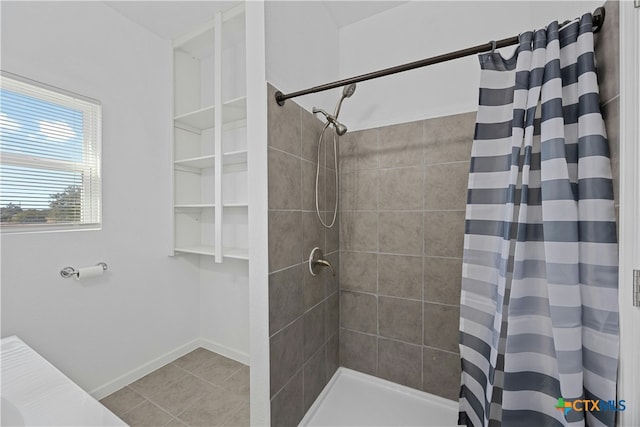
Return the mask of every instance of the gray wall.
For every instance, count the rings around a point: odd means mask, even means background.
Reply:
[[[601,109],[605,122],[611,153],[611,158],[614,187],[614,193],[616,213],[619,214],[619,120],[620,96],[619,85],[619,1],[609,1],[604,4],[606,13],[605,22],[600,32],[596,34],[594,38],[596,62],[600,92],[600,101]]]
[[[341,365],[409,386],[453,399],[457,398],[459,385],[458,325],[461,264],[468,171],[475,119],[475,112],[349,133],[340,139],[340,208],[341,314],[340,347]]]
[[[338,280],[325,268],[318,277],[311,277],[305,261],[315,246],[321,247],[329,261],[338,269],[338,226],[326,232],[316,217],[314,192],[317,155],[317,139],[323,124],[290,99],[282,108],[273,102],[275,89],[268,86],[268,134],[269,272],[271,422],[273,426],[296,426],[338,367],[338,337],[339,315]],[[333,152],[326,153],[322,151],[321,156],[320,209],[327,209],[326,197],[332,210],[335,193],[333,171],[326,167],[325,156],[333,157]],[[327,216],[333,212],[322,212]],[[327,176],[327,186],[324,181]]]

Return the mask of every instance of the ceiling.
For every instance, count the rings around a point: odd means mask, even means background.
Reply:
[[[164,39],[173,39],[206,22],[213,18],[217,11],[226,10],[239,3],[238,1],[219,1],[105,1],[104,3],[117,11],[132,21],[144,27]],[[352,1],[322,0],[322,3],[338,28],[354,23],[394,7],[407,3],[407,1]]]
[[[349,1],[325,0],[321,2],[325,7],[334,21],[337,27],[340,28],[354,23],[403,4],[408,3],[408,1]]]

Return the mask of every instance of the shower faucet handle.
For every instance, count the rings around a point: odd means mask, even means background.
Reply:
[[[328,267],[331,271],[333,276],[337,275],[330,262],[325,259],[323,252],[319,247],[315,247],[311,252],[308,261],[309,269],[311,276],[318,276],[322,267]]]

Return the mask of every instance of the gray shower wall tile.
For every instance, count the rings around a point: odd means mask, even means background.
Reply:
[[[423,278],[422,267],[423,269],[422,256],[384,255],[380,254],[378,260],[378,291],[379,295],[384,295],[405,298],[422,299],[422,284]]]
[[[339,190],[340,194],[340,211],[361,210],[376,210],[378,207],[378,192],[379,182],[378,178],[379,172],[377,169],[352,172],[341,173]]]
[[[269,147],[268,152],[268,203],[269,209],[301,209],[302,205],[301,180],[301,160],[298,158],[284,152]]]
[[[270,338],[270,360],[279,362],[271,364],[270,371],[270,388],[272,397],[293,377],[296,372],[302,368],[304,361],[304,329],[303,320],[301,317],[278,333]]]
[[[469,170],[470,161],[454,163],[427,165],[425,172],[424,192],[425,202],[425,210],[464,210],[466,207]]]
[[[378,238],[379,251],[383,253],[414,255],[422,255],[423,251],[423,212],[401,212],[380,212],[378,219],[379,234]]]
[[[339,350],[339,332],[334,335],[327,341],[326,348],[326,381],[328,382],[333,376],[337,370],[340,365]]]
[[[279,106],[274,102],[267,102],[268,118],[268,145],[289,153],[294,155],[300,157],[301,153],[301,117],[304,110],[292,100],[288,100],[283,106]],[[274,97],[276,89],[272,86],[268,84],[268,100],[271,101]]]
[[[458,306],[449,306],[437,304],[424,303],[424,345],[453,352],[458,352],[459,334],[459,322],[460,310]]]
[[[326,341],[326,302],[322,302],[312,309],[306,312],[303,317],[304,331],[304,357],[305,361],[309,359]]]
[[[378,319],[379,335],[383,337],[391,338],[420,345],[422,342],[423,322],[422,324],[423,311],[422,302],[413,300],[380,296],[378,299]]]
[[[325,155],[325,165],[328,170],[334,170],[339,169],[339,159],[335,158],[334,153],[339,152],[338,146],[341,142],[341,137],[337,135],[336,140],[335,151],[334,149],[333,138],[331,138],[330,143],[326,144]]]
[[[379,164],[381,168],[420,165],[422,162],[424,148],[423,129],[422,121],[417,121],[378,128],[379,136],[378,156],[379,160]]]
[[[422,365],[423,363],[422,346],[409,344],[382,338],[378,338],[378,362],[377,375],[382,378],[417,389],[420,389],[422,385]]]
[[[319,204],[320,209],[330,213],[332,217],[337,200],[339,203],[338,196],[337,191],[338,191],[336,179],[340,179],[336,175],[336,171],[325,168],[324,172],[325,178],[325,197],[323,203]],[[325,223],[329,224],[332,219],[328,219]]]
[[[318,199],[321,217],[325,219],[332,215],[336,195],[335,168],[332,164],[331,173],[327,173],[327,144],[321,147],[319,159],[317,152],[318,135],[322,129],[322,123],[289,99],[283,108],[269,104],[268,122],[269,140],[268,156],[269,200],[269,275],[270,357],[270,382],[272,425],[297,425],[309,406],[338,366],[340,311],[338,276],[340,272],[339,251],[339,220],[330,231],[322,226],[316,214],[316,169],[319,164]],[[311,276],[306,261],[313,247],[322,247],[326,258],[336,269],[336,277],[327,269],[322,269],[318,277]],[[377,246],[377,229],[370,239],[372,245]],[[276,90],[269,86],[269,100]],[[377,215],[373,217],[377,228]],[[366,236],[359,241],[366,243]]]
[[[436,118],[428,119],[424,121],[425,150],[425,163],[429,164],[460,161],[468,161],[471,156],[471,150],[475,128],[476,112],[465,113]]]
[[[271,421],[270,425],[273,427],[286,427],[297,426],[304,416],[305,411],[304,404],[304,397],[303,372],[302,368],[276,396],[272,397],[271,404]]]
[[[269,275],[269,333],[272,335],[283,327],[302,315],[304,309],[303,300],[303,283],[302,279],[303,271],[303,265],[298,265]]]
[[[620,99],[619,98],[609,102],[601,108],[607,134],[609,144],[612,174],[613,179],[614,201],[615,205],[619,204],[620,164],[620,131],[619,127],[620,119]]]
[[[299,263],[303,261],[302,246],[302,211],[269,211],[268,231],[269,233],[269,271],[271,272],[285,268]]]
[[[339,330],[340,322],[340,313],[339,294],[340,293],[336,292],[329,296],[326,301],[326,338],[329,339],[337,334]]]
[[[606,12],[606,18],[600,32],[594,35],[594,45],[600,95],[600,102],[605,103],[620,93],[619,84],[619,63],[620,59],[619,42],[619,1],[610,0],[603,4]]]
[[[318,276],[312,276],[308,267],[308,263],[304,262],[301,266],[304,278],[303,280],[304,296],[304,309],[305,311],[311,308],[320,302],[325,298],[327,291],[326,289],[327,283],[326,277],[330,275],[330,272],[325,269],[323,269]]]
[[[377,325],[377,299],[375,295],[368,294],[357,292],[341,291],[340,296],[340,318],[341,326],[352,330],[375,334],[378,332]]]
[[[318,247],[324,251],[325,245],[325,231],[317,216],[316,212],[302,212],[302,219],[303,251],[303,256],[306,261],[314,248]]]
[[[424,241],[425,255],[431,256],[452,257],[462,257],[463,252],[465,217],[465,211],[453,211],[437,212],[424,212]]]
[[[374,253],[352,252],[342,251],[340,255],[341,270],[340,279],[340,283],[341,289],[353,290],[373,293],[377,293],[377,263],[378,255]]]
[[[339,287],[339,280],[341,269],[341,265],[339,257],[339,251],[332,252],[334,253],[325,254],[325,259],[332,265],[336,275],[331,274],[331,270],[325,269],[321,275],[325,283],[325,295],[330,295],[338,291]]]
[[[302,160],[301,163],[302,182],[301,180],[302,194],[302,210],[315,212],[316,206],[315,201],[316,169],[316,165],[308,161]],[[318,182],[318,195],[319,205],[325,203],[324,201],[326,196],[325,187],[325,178],[326,172],[324,168],[320,168]]]
[[[423,167],[410,167],[405,168],[381,169],[379,173],[378,200],[378,206],[379,210],[422,210],[423,206]]]
[[[325,243],[326,253],[331,253],[339,250],[339,221],[337,216],[336,221],[334,225],[330,228],[324,228],[325,232]],[[328,221],[331,221],[333,214],[329,212]]]
[[[431,257],[424,257],[424,301],[454,305],[459,304],[460,300],[462,265],[462,259]]]
[[[302,141],[301,154],[302,158],[310,161],[315,164],[318,159],[318,141],[323,128],[323,123],[318,118],[306,111],[301,114],[301,129]],[[333,143],[331,128],[325,132],[325,138],[320,150],[320,164],[323,168],[326,162],[325,159],[326,146]]]
[[[340,212],[340,249],[352,251],[377,251],[378,247],[378,214],[375,212]]]
[[[349,132],[340,138],[339,151],[339,167],[340,173],[366,169],[374,169],[378,167],[378,131],[375,129],[370,129],[353,132]]]
[[[464,215],[468,172],[476,113],[466,113],[455,116],[408,123],[348,134],[347,142],[339,148],[346,157],[341,160],[340,206],[341,210],[340,251],[341,271],[340,324],[340,356],[342,365],[422,389],[424,326],[425,320],[423,300],[453,304],[459,302],[460,268],[455,263],[455,272],[446,271],[448,262],[436,263],[424,254],[440,257],[461,257],[464,231]],[[370,153],[362,158],[358,157],[368,141],[368,150],[376,149],[375,156]],[[452,348],[447,340],[440,344],[446,348]],[[377,261],[377,271],[368,267]],[[448,313],[440,313],[449,321]],[[431,268],[440,269],[430,273]]]
[[[377,369],[377,337],[374,335],[365,334],[341,328],[340,331],[340,338],[339,342],[340,348],[339,352],[340,360],[340,365],[350,369],[353,369],[367,374],[376,375]]]
[[[304,387],[303,394],[305,413],[318,396],[326,384],[327,383],[326,372],[326,346],[322,346],[304,365],[303,374]]]
[[[423,348],[423,390],[427,392],[453,400],[457,400],[460,388],[461,362],[458,354],[427,348]]]

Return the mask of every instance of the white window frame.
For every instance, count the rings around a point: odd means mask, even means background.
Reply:
[[[101,163],[102,153],[102,107],[100,101],[62,89],[39,82],[2,70],[1,72],[2,88],[6,88],[5,84],[6,78],[12,80],[61,95],[72,98],[67,102],[58,97],[52,97],[48,100],[46,93],[39,94],[39,99],[59,105],[63,107],[82,111],[86,114],[93,114],[90,107],[84,103],[92,104],[96,115],[96,124],[95,141],[90,140],[91,136],[86,121],[83,122],[85,139],[83,143],[83,153],[84,159],[81,163],[47,158],[18,153],[0,153],[0,164],[9,166],[28,167],[34,167],[46,170],[72,172],[77,172],[87,165],[84,169],[92,169],[92,180],[83,180],[83,187],[81,203],[81,218],[79,222],[71,223],[15,224],[0,224],[0,230],[2,234],[69,231],[80,230],[100,230],[102,223],[102,167]],[[96,152],[91,154],[94,158],[93,164],[86,161],[90,150]],[[93,194],[93,200],[89,204],[86,200],[89,194]],[[94,216],[93,222],[86,219]],[[80,103],[73,103],[73,100],[83,101]],[[90,213],[91,210],[97,210],[97,213]]]

